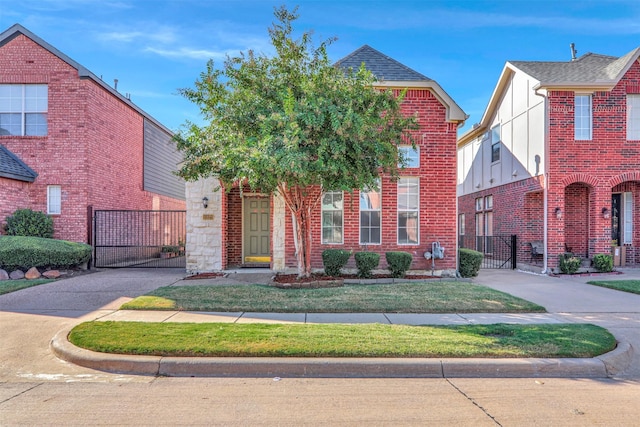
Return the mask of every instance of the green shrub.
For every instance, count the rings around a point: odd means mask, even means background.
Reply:
[[[581,263],[581,259],[575,256],[571,253],[565,253],[560,255],[559,256],[559,267],[561,272],[565,274],[575,274],[580,267]]]
[[[9,236],[0,236],[0,268],[10,271],[17,269],[27,269],[31,267],[38,267],[65,268],[74,267],[85,263],[89,261],[91,257],[91,246],[81,243],[35,237]]]
[[[600,272],[611,272],[613,269],[613,257],[609,254],[596,254],[593,258],[593,264],[596,269]]]
[[[358,271],[358,277],[365,278],[370,278],[372,270],[376,268],[379,264],[380,256],[378,253],[370,252],[356,252],[354,256],[356,264]]]
[[[12,215],[6,218],[7,223],[5,227],[6,234],[10,236],[27,236],[47,238],[52,238],[54,231],[52,218],[42,212],[34,211],[30,209],[20,209],[15,211]]]
[[[322,258],[325,274],[329,276],[336,277],[341,276],[341,270],[347,263],[350,257],[352,252],[340,249],[327,249],[322,252]]]
[[[473,277],[477,276],[483,259],[483,253],[470,249],[460,248],[459,251],[459,272],[461,276],[466,278]]]
[[[386,252],[385,254],[388,268],[391,272],[392,276],[396,278],[401,278],[405,276],[411,265],[413,257],[410,253],[397,251],[399,252]]]

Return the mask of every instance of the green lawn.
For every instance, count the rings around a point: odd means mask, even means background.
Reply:
[[[543,307],[513,296],[486,287],[463,282],[424,282],[416,283],[369,285],[348,285],[336,288],[310,289],[284,289],[263,285],[216,286],[173,286],[159,288],[144,296],[139,297],[123,305],[121,309],[152,310],[216,311],[229,312],[245,311],[252,312],[337,312],[438,313],[457,313],[480,312],[490,313],[545,312]]]
[[[640,280],[612,280],[610,281],[594,281],[586,282],[589,284],[608,288],[612,289],[631,293],[640,294]]]
[[[457,358],[480,357],[504,358],[525,357],[593,357],[615,349],[616,339],[603,328],[594,325],[574,324],[512,325],[418,326],[370,324],[255,324],[104,322],[96,321],[79,324],[70,333],[69,340],[77,346],[100,352],[142,355],[175,356],[304,357],[450,357]]]
[[[1,295],[16,291],[30,287],[48,283],[54,281],[51,279],[39,279],[35,280],[8,280],[0,281],[0,295]]]

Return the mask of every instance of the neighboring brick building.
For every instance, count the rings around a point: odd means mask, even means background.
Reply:
[[[531,261],[530,242],[541,241],[544,249],[542,264],[545,271],[557,268],[559,255],[568,251],[586,259],[601,253],[612,253],[612,245],[627,265],[640,263],[640,210],[640,47],[620,58],[589,53],[568,62],[540,62],[510,61],[506,64],[480,123],[458,140],[459,210],[465,234],[473,237],[491,235],[517,234],[519,259],[524,262]]]
[[[411,166],[400,172],[400,182],[391,182],[387,177],[381,180],[381,192],[331,192],[325,193],[314,215],[312,268],[322,268],[321,252],[329,247],[358,251],[366,250],[381,253],[381,269],[386,267],[384,251],[405,251],[413,254],[413,269],[432,269],[433,263],[424,259],[424,253],[432,250],[432,243],[437,242],[446,249],[444,259],[435,260],[435,271],[453,273],[457,269],[456,232],[456,141],[458,128],[467,116],[436,82],[365,45],[336,63],[338,67],[357,68],[363,63],[378,79],[377,87],[407,89],[402,108],[407,115],[417,113],[420,129],[414,132],[418,148],[414,151],[410,146],[402,147],[412,159]],[[291,216],[280,198],[234,190],[227,194],[215,191],[217,180],[208,179],[187,184],[187,270],[194,272],[214,271],[238,266],[261,265],[280,271],[297,267]],[[263,234],[251,232],[251,223],[262,225]],[[251,239],[258,244],[258,253],[250,253]],[[209,208],[203,208],[202,197],[209,198]]]
[[[164,210],[185,209],[184,182],[172,174],[181,158],[172,141],[172,133],[125,97],[86,69],[23,27],[17,24],[0,34],[0,226],[15,209],[26,208],[50,213],[54,220],[55,238],[87,243],[90,230],[89,208],[98,209]]]

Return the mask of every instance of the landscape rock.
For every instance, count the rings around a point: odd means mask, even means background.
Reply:
[[[11,280],[17,280],[24,279],[25,275],[21,270],[16,270],[12,272],[11,272],[9,276]]]
[[[32,267],[26,272],[24,277],[28,280],[33,280],[38,279],[42,276],[41,275],[39,271],[36,267]]]
[[[56,270],[48,270],[41,274],[46,278],[51,279],[56,279],[60,277],[61,275],[60,271]]]
[[[5,270],[1,269],[0,270],[0,281],[3,280],[7,280],[9,279],[9,275]]]

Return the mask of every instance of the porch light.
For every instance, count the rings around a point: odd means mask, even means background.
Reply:
[[[609,219],[610,217],[610,212],[608,208],[607,207],[603,207],[602,210],[602,215],[604,219]]]
[[[560,207],[556,207],[558,208],[555,208],[555,215],[557,219],[562,219],[563,213],[561,208]]]
[[[206,196],[202,198],[203,207],[206,209],[208,206],[209,199]]]

